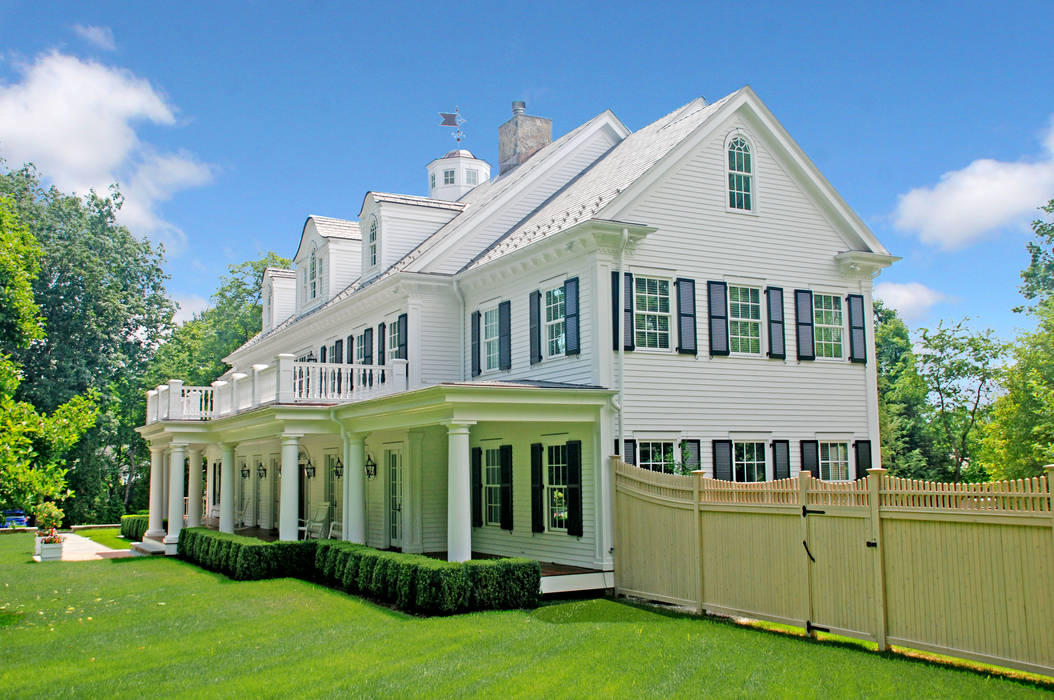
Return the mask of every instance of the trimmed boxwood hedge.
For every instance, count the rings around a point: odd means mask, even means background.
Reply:
[[[451,614],[476,610],[527,608],[537,606],[540,586],[540,565],[537,561],[516,558],[477,560],[463,563],[447,562],[420,555],[381,551],[345,541],[321,540],[264,542],[255,538],[223,533],[205,528],[185,528],[180,533],[179,554],[186,559],[240,581],[290,576],[313,581],[392,605],[408,612],[431,615]]]
[[[149,515],[125,515],[121,517],[120,526],[120,532],[121,536],[128,540],[141,541],[148,527]]]

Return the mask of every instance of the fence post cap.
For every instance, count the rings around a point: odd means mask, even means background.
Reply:
[[[698,470],[693,470],[692,469],[691,474],[696,476],[705,477],[705,471],[701,469],[696,469]]]
[[[868,475],[880,476],[884,475],[889,472],[887,469],[880,467],[875,467],[867,469]]]

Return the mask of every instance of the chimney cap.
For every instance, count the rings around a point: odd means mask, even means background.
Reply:
[[[512,112],[513,116],[525,114],[526,106],[525,101],[512,101]]]

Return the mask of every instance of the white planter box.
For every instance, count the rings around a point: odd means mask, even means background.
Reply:
[[[39,539],[38,541],[40,561],[60,561],[62,554],[62,543],[39,543]]]

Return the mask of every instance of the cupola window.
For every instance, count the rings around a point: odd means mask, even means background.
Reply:
[[[455,184],[455,169],[443,170],[443,185],[451,185]]]

